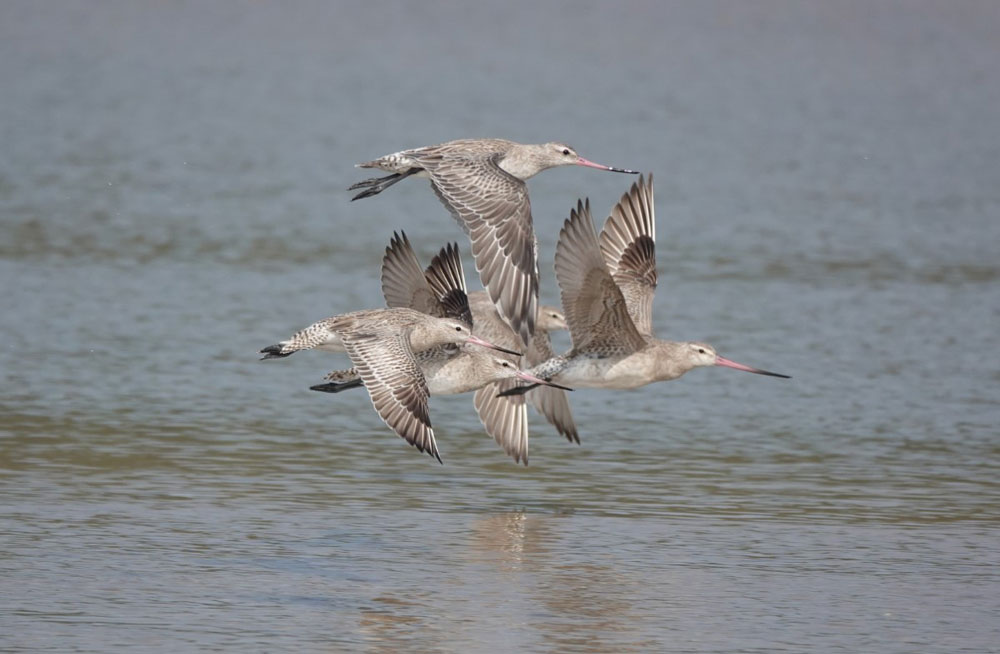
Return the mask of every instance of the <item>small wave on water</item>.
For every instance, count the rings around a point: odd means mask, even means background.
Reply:
[[[898,524],[993,523],[1000,519],[992,499],[997,490],[989,443],[973,439],[968,443],[925,443],[836,433],[823,443],[801,433],[772,434],[742,426],[738,434],[719,425],[681,421],[667,434],[632,431],[611,433],[609,419],[600,419],[592,405],[577,408],[591,426],[581,447],[569,445],[539,426],[533,430],[533,464],[525,469],[508,462],[473,425],[475,419],[462,403],[437,410],[447,423],[438,431],[446,459],[444,467],[425,460],[365,415],[345,423],[342,404],[323,402],[298,405],[296,414],[249,412],[247,416],[108,411],[49,416],[6,410],[0,473],[37,481],[61,479],[56,486],[69,495],[89,484],[88,479],[118,480],[116,493],[128,495],[196,488],[209,495],[258,495],[265,488],[270,501],[353,502],[372,508],[394,510],[402,506],[431,511],[480,511],[512,505],[535,512],[570,511],[595,516],[660,517],[839,524],[886,523]],[[330,425],[333,416],[340,416],[340,427]]]
[[[370,256],[371,248],[361,244],[338,240],[327,234],[321,237],[277,238],[266,229],[250,227],[238,237],[217,237],[201,229],[197,225],[159,224],[151,221],[149,230],[85,230],[51,226],[38,219],[28,219],[3,228],[0,240],[0,257],[12,260],[46,260],[129,263],[146,263],[163,260],[184,261],[211,261],[224,264],[251,265],[268,262],[302,264],[319,262],[353,252]]]
[[[991,283],[1000,280],[1000,265],[989,261],[978,262],[958,261],[932,261],[908,259],[892,253],[880,252],[869,256],[854,258],[821,258],[800,254],[765,257],[749,262],[732,258],[713,257],[707,267],[711,272],[694,273],[697,279],[709,280],[788,281],[816,284],[902,282],[937,284]]]
[[[189,221],[148,220],[148,228],[106,229],[102,224],[107,218],[91,217],[87,226],[54,226],[34,217],[0,227],[0,258],[12,260],[46,260],[131,263],[146,263],[156,261],[204,261],[241,266],[251,266],[268,263],[312,264],[347,255],[370,259],[373,246],[378,252],[376,233],[360,242],[335,238],[336,228],[302,228],[297,236],[276,235],[273,227],[249,224],[238,234],[217,235]],[[841,257],[821,258],[804,254],[767,254],[752,258],[711,255],[704,261],[683,256],[661,264],[672,275],[685,275],[697,280],[790,281],[814,285],[901,282],[928,284],[989,284],[1000,280],[1000,265],[991,261],[938,261],[906,258],[890,252],[877,252],[868,256],[853,258]]]

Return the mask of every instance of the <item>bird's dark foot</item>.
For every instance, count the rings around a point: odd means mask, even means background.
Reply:
[[[291,355],[294,352],[282,352],[283,347],[279,344],[275,344],[264,348],[259,351],[262,355],[261,360],[276,358],[283,358]]]
[[[363,386],[362,380],[360,378],[355,380],[340,383],[332,382],[311,386],[309,390],[331,393],[338,393],[342,391]]]
[[[376,178],[370,178],[354,184],[347,189],[352,190],[365,189],[360,193],[352,197],[352,201],[377,195],[387,188],[407,177],[422,170],[418,168],[412,168],[402,173],[395,173],[384,177]]]
[[[371,197],[380,193],[384,189],[379,187],[372,187],[374,188],[369,188],[351,197],[351,201]]]
[[[386,178],[384,177],[378,177],[374,178],[370,178],[356,183],[350,186],[347,190],[356,190],[373,186],[377,185]]]

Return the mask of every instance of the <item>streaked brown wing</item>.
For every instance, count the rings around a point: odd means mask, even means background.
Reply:
[[[527,394],[536,410],[561,434],[571,442],[579,444],[580,440],[570,407],[567,394],[564,390],[546,386],[538,386]],[[524,356],[528,367],[532,367],[555,356],[551,344],[548,333],[538,331]]]
[[[647,182],[642,176],[621,199],[612,210],[600,234],[601,252],[614,280],[625,298],[629,314],[639,332],[647,336],[652,336],[652,307],[657,281],[655,250],[655,220],[653,198],[653,179],[651,174]]]
[[[531,343],[525,353],[525,360],[527,367],[532,367],[555,356],[555,353],[552,348],[549,333],[539,330],[535,335]]]
[[[472,317],[468,305],[464,276],[457,244],[449,244],[436,255],[426,271],[422,270],[406,234],[402,232],[394,233],[383,259],[382,272],[382,290],[388,307],[410,308],[430,315],[461,320],[471,326]]]
[[[381,274],[382,291],[388,307],[395,308],[408,308],[439,317],[446,317],[436,295],[425,279],[424,272],[414,252],[405,232],[394,233],[383,258]]]
[[[565,223],[556,249],[555,270],[561,294],[563,308],[570,331],[574,351],[594,353],[603,356],[635,352],[645,346],[645,341],[634,325],[621,291],[615,283],[603,259],[591,216],[588,199],[586,205],[580,201]]]
[[[506,397],[497,397],[497,393],[516,386],[516,381],[510,379],[492,383],[476,391],[474,398],[474,405],[485,430],[504,450],[516,462],[528,465],[528,443],[529,439],[527,413],[524,395],[518,395]]]
[[[539,386],[526,393],[537,411],[561,434],[571,442],[580,443],[579,434],[574,422],[567,395],[564,390],[546,386]]]
[[[429,153],[420,157],[420,164],[430,173],[433,190],[470,237],[473,257],[482,282],[499,311],[525,342],[529,342],[534,329],[538,298],[538,280],[537,251],[527,187],[523,182],[503,171],[496,163],[497,156],[455,157],[439,153]]]
[[[470,326],[473,326],[473,318],[469,305],[461,257],[456,243],[450,243],[442,249],[433,259],[424,272],[424,276],[427,286],[432,290],[445,317],[461,320]]]
[[[424,377],[410,348],[407,336],[400,330],[384,330],[370,333],[350,333],[343,336],[345,348],[365,386],[368,391],[376,411],[386,424],[401,437],[422,452],[426,452],[441,461],[429,419],[428,402],[429,394]]]

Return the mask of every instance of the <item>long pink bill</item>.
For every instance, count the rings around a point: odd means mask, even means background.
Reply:
[[[474,335],[467,338],[466,342],[478,345],[517,356],[522,356],[522,353],[501,347],[493,344]]]
[[[729,360],[717,355],[715,365],[732,368],[738,370],[764,375],[790,379],[790,376],[751,367]]]
[[[639,171],[630,170],[630,169],[619,168],[607,166],[590,161],[578,156],[577,165],[595,168],[600,170],[630,174],[639,174]]]
[[[568,391],[572,391],[573,389],[536,377],[526,372],[520,370],[515,373],[519,378],[537,385],[544,385]]]

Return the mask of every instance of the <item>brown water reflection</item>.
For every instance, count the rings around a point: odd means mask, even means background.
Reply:
[[[422,598],[410,596],[403,598],[390,594],[382,594],[375,597],[364,607],[360,608],[359,623],[359,632],[368,652],[389,654],[402,651],[432,651],[442,635],[434,627],[435,606],[429,597]]]
[[[522,626],[537,632],[542,641],[556,651],[607,652],[611,651],[632,652],[650,646],[650,642],[636,642],[629,637],[633,632],[636,618],[627,577],[611,565],[589,561],[574,561],[559,550],[568,542],[559,527],[568,516],[557,514],[527,514],[523,512],[511,512],[477,519],[472,524],[468,561],[475,563],[488,562],[502,580],[524,585],[524,601],[534,605]]]

